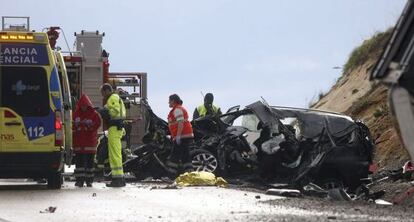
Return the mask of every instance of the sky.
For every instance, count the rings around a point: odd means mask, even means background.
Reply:
[[[148,72],[148,91],[149,103],[158,115],[165,118],[168,113],[168,95],[176,93],[184,100],[184,105],[190,113],[203,102],[202,93],[210,92],[214,94],[216,103],[224,112],[230,107],[236,105],[244,106],[264,98],[272,105],[304,107],[320,92],[327,92],[341,74],[341,70],[332,68],[344,65],[351,51],[365,39],[394,25],[407,0],[216,0],[120,0],[116,1],[102,0],[37,0],[0,0],[0,16],[31,16],[31,29],[39,30],[51,26],[62,26],[71,47],[74,41],[74,33],[82,30],[106,32],[102,45],[110,54],[110,72]],[[62,37],[58,43],[66,52],[66,47]]]

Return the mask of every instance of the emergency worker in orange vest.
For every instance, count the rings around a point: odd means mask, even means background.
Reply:
[[[169,129],[171,134],[171,138],[174,144],[173,150],[168,161],[166,163],[171,169],[171,173],[176,173],[181,163],[184,171],[188,172],[193,170],[190,157],[189,150],[190,145],[194,143],[194,138],[192,126],[190,122],[187,110],[182,106],[183,102],[177,94],[169,95],[169,107],[172,108],[168,116],[168,121]]]

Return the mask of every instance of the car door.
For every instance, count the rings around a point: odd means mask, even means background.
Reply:
[[[54,127],[53,123],[53,115],[50,114],[49,95],[47,77],[45,69],[41,67],[22,67],[2,66],[1,68],[1,103],[0,114],[3,119],[0,124],[2,129],[1,137],[2,141],[2,151],[40,151],[48,149],[53,132]]]
[[[65,136],[65,163],[70,165],[72,161],[72,148],[73,144],[72,125],[72,104],[71,99],[70,86],[69,82],[66,68],[62,54],[59,51],[54,54],[56,55],[59,75],[61,86],[63,98],[63,112]]]

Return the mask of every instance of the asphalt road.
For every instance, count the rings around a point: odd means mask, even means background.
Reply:
[[[0,183],[0,222],[9,221],[147,221],[414,221],[412,208],[408,209],[392,206],[378,206],[374,204],[341,202],[335,202],[324,200],[312,200],[300,198],[286,198],[248,191],[235,189],[211,187],[191,187],[176,189],[161,189],[166,185],[143,183],[130,183],[126,187],[118,189],[114,188],[106,188],[103,183],[95,183],[93,188],[75,188],[73,182],[66,182],[62,190],[47,190],[45,186],[27,182],[21,183],[8,181]],[[56,210],[52,213],[54,206]]]

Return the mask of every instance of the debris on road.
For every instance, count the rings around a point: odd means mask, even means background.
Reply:
[[[291,189],[268,189],[266,192],[266,194],[271,195],[275,195],[289,197],[301,197],[302,195],[300,191],[299,190]]]
[[[53,207],[51,206],[42,211],[39,211],[39,213],[54,213],[56,211],[57,207]]]
[[[304,186],[302,189],[302,193],[307,196],[313,196],[323,198],[327,197],[328,193],[329,192],[319,186],[313,183],[309,183],[309,184]]]
[[[399,205],[405,204],[409,204],[413,205],[414,203],[414,187],[412,187],[410,188],[401,194],[396,196],[393,200],[393,203]]]
[[[165,186],[153,186],[149,189],[151,190],[158,189],[178,189],[180,188],[176,185],[178,184],[172,183],[174,184],[170,184]]]
[[[232,211],[229,213],[234,214],[248,214],[251,212],[247,211]]]
[[[380,199],[376,199],[375,202],[376,204],[381,205],[388,205],[386,206],[390,205],[394,205],[393,204],[387,201]]]
[[[338,218],[335,216],[328,216],[327,219],[330,220],[336,220]]]

